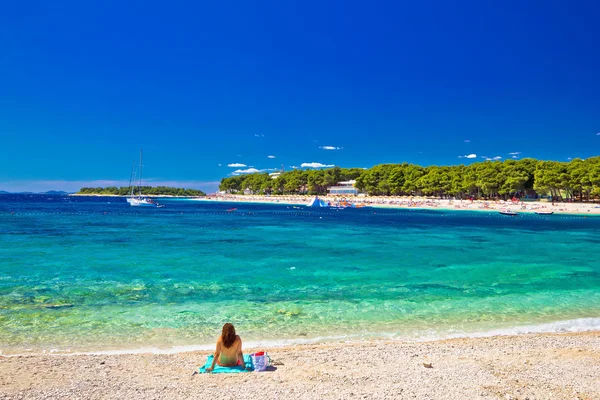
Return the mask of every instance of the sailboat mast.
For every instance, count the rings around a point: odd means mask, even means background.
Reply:
[[[142,154],[142,149],[140,149],[140,164],[139,171],[140,169],[139,176],[139,186],[138,184],[139,193],[140,197],[142,195],[141,191],[142,181],[142,167],[143,165],[142,160],[143,152]]]
[[[130,177],[129,185],[130,189],[130,196],[134,197],[132,196],[134,195],[135,181],[135,161],[133,161],[132,164],[132,169]]]

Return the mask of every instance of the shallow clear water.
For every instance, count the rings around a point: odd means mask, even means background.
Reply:
[[[42,350],[81,351],[212,344],[224,322],[232,321],[245,341],[275,342],[374,337],[396,337],[410,339],[441,337],[581,318],[600,318],[600,218],[556,215],[543,217],[535,215],[503,216],[494,213],[372,209],[330,211],[274,205],[229,204],[164,199],[165,208],[132,208],[122,198],[88,198],[61,196],[0,195],[0,350],[6,354]]]

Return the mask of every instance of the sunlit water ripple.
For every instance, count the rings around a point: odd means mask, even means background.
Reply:
[[[247,342],[275,343],[371,338],[421,339],[498,333],[600,329],[600,258],[598,254],[600,218],[555,215],[506,217],[495,213],[374,209],[320,210],[275,205],[237,204],[237,211],[227,212],[232,204],[163,199],[166,208],[132,208],[121,198],[20,195],[0,195],[0,349],[4,354],[49,351],[87,351],[210,345],[225,321],[232,321]]]

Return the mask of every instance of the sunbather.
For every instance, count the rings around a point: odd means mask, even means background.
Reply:
[[[234,326],[230,323],[224,323],[221,336],[217,340],[214,356],[211,367],[206,370],[206,371],[211,373],[217,363],[220,366],[241,366],[245,367],[242,350],[242,339],[236,334]]]

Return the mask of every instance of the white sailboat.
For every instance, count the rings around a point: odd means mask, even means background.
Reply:
[[[140,159],[138,187],[138,195],[135,194],[135,167],[132,167],[132,173],[130,179],[130,193],[127,198],[127,202],[132,206],[143,206],[158,207],[159,205],[154,201],[147,196],[143,196],[141,192],[142,180],[142,150],[140,150]]]

